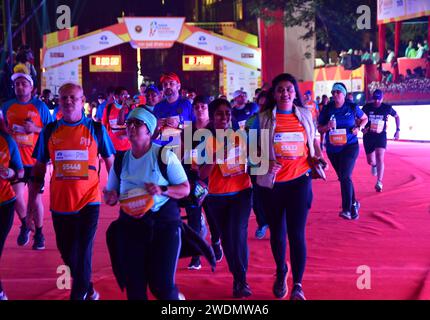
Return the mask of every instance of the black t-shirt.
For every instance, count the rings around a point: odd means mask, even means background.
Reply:
[[[383,128],[381,134],[386,132],[388,117],[390,115],[394,117],[397,115],[396,111],[392,107],[392,106],[384,103],[383,102],[379,108],[375,107],[373,103],[367,103],[361,110],[368,116],[369,120],[366,126],[367,129],[373,125],[373,128],[376,128],[379,121],[379,123],[383,122]],[[377,134],[373,130],[369,130],[369,133]]]

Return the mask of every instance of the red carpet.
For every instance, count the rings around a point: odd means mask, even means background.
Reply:
[[[340,188],[333,171],[328,171],[328,182],[314,181],[314,200],[307,227],[308,259],[303,285],[304,290],[308,299],[430,299],[430,144],[390,142],[386,155],[386,170],[383,193],[375,193],[374,188],[375,181],[366,162],[362,146],[354,174],[354,180],[357,196],[361,203],[361,218],[357,221],[345,221],[337,216],[340,209]],[[67,299],[70,291],[57,289],[57,267],[63,263],[56,248],[50,214],[46,211],[44,228],[47,241],[47,250],[40,252],[31,251],[31,245],[20,249],[16,244],[19,222],[17,218],[7,241],[0,267],[4,287],[10,299]],[[224,259],[219,265],[215,273],[211,273],[205,262],[200,271],[187,271],[188,259],[182,259],[178,267],[177,284],[187,299],[231,299],[232,279]],[[265,240],[255,240],[254,235],[256,224],[253,214],[250,220],[249,236],[250,256],[248,281],[253,291],[252,299],[274,299],[271,289],[274,278],[274,264],[267,235]],[[117,215],[117,210],[103,205],[94,249],[93,280],[103,299],[124,299],[125,295],[120,292],[112,273],[105,241],[105,232],[109,224]],[[357,289],[357,279],[361,276],[357,272],[358,266],[369,266],[371,274],[370,289]],[[43,199],[48,209],[48,192]],[[104,172],[102,182],[107,178]],[[291,289],[291,275],[288,282]]]

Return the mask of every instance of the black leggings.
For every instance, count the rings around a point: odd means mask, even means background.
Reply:
[[[352,180],[352,174],[359,152],[359,147],[358,143],[344,147],[342,151],[335,153],[327,153],[329,159],[337,175],[340,182],[342,201],[342,209],[345,213],[345,211],[351,212],[352,204],[356,201],[355,192]]]
[[[285,262],[286,256],[287,234],[290,247],[290,256],[294,283],[301,283],[306,263],[306,246],[305,229],[308,213],[311,206],[313,196],[311,178],[308,173],[298,178],[288,182],[275,184],[273,189],[265,188],[261,188],[262,192],[262,198],[265,211],[270,230],[270,240],[272,252],[276,263],[278,273],[287,272],[287,267]]]
[[[248,226],[248,222],[251,210],[251,189],[247,189],[236,194],[227,196],[207,196],[207,202],[209,214],[213,217],[220,232],[222,245],[230,271],[233,275],[235,281],[242,282],[246,282],[246,274],[248,266],[248,248],[247,244]]]
[[[175,275],[181,247],[181,236],[180,219],[177,213],[179,209],[176,202],[171,200],[161,207],[159,212],[153,213],[152,217],[148,215],[140,219],[134,219],[122,213],[120,217],[121,234],[122,234],[120,246],[122,251],[121,254],[123,260],[126,292],[129,300],[147,300],[147,286],[158,300],[179,300],[179,292],[175,282]],[[159,215],[177,217],[171,220],[159,219]]]
[[[209,212],[207,204],[207,200],[205,199],[202,207],[186,207],[185,209],[187,214],[188,224],[192,229],[200,234],[202,226],[201,224],[202,208],[203,207],[211,235],[211,240],[212,244],[217,243],[220,239],[220,234],[213,216]]]
[[[0,258],[1,260],[2,253],[6,239],[10,231],[13,224],[15,200],[13,200],[13,201],[6,204],[0,206]],[[0,292],[3,291],[2,285],[0,280]]]

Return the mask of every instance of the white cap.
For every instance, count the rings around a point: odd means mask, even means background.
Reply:
[[[23,73],[14,73],[11,78],[11,79],[13,82],[17,79],[22,77],[29,81],[32,87],[34,85],[33,80],[29,74]]]
[[[235,98],[239,96],[244,94],[245,93],[241,90],[236,90],[235,92],[234,90],[233,97],[234,98]]]

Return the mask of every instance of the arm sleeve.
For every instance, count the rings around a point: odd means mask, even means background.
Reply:
[[[359,109],[361,108],[357,105],[355,105],[356,115],[357,118],[359,118],[363,117],[364,113],[362,109]]]
[[[9,149],[11,160],[10,158],[9,167],[12,169],[16,171],[23,169],[23,165],[19,151],[16,142],[10,137],[9,136],[7,140],[8,142]]]
[[[182,165],[174,152],[168,151],[170,152],[167,152],[168,161],[167,166],[167,177],[169,181],[170,184],[175,185],[183,183],[187,181],[188,179],[184,169]]]
[[[390,115],[394,117],[397,116],[397,112],[391,107],[393,106],[390,106],[389,113]]]

